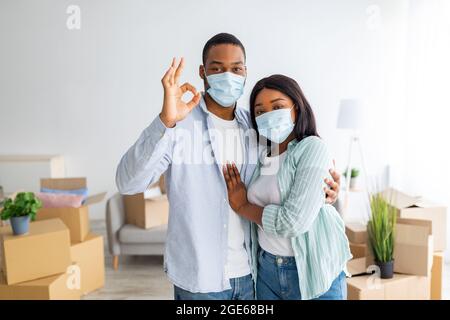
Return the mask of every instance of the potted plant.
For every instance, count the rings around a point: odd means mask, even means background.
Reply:
[[[350,188],[354,189],[356,186],[357,179],[359,175],[360,171],[356,168],[352,168],[350,171]],[[347,169],[344,173],[345,178],[347,179],[347,175],[349,170]]]
[[[11,224],[14,235],[22,235],[28,233],[29,229],[29,224],[30,220],[34,220],[37,212],[42,206],[42,202],[31,192],[21,192],[16,195],[14,200],[10,198],[5,200],[3,209],[1,213],[1,219],[4,220],[10,219]]]
[[[394,207],[389,205],[389,203],[379,194],[371,196],[370,202],[371,210],[371,218],[368,223],[368,228],[367,226],[370,247],[374,256],[375,262],[380,268],[380,276],[384,279],[388,279],[393,277],[394,263],[394,254],[395,232],[396,219],[397,213]]]

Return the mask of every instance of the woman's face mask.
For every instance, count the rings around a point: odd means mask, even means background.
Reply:
[[[271,141],[278,144],[282,143],[289,135],[293,130],[295,125],[291,115],[291,111],[294,107],[293,105],[290,109],[285,108],[276,110],[268,112],[256,117],[256,121],[258,129],[259,134]]]
[[[205,71],[205,76],[210,87],[206,90],[211,97],[216,102],[223,107],[233,107],[236,101],[242,96],[246,77],[229,72],[225,72],[211,75],[207,76]]]

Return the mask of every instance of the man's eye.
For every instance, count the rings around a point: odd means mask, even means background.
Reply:
[[[233,69],[235,73],[236,72],[242,72],[243,69],[239,67]]]

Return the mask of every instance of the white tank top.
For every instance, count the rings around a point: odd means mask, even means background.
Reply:
[[[285,150],[281,155],[272,157],[265,157],[262,163],[260,175],[252,184],[249,188],[247,195],[249,202],[264,207],[270,204],[280,205],[281,201],[280,191],[278,185],[277,174],[288,153]],[[274,255],[281,256],[294,256],[294,254],[291,242],[291,238],[286,238],[267,233],[259,225],[258,230],[258,241],[261,248],[266,251]]]

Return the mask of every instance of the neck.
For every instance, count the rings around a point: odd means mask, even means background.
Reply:
[[[218,117],[225,120],[233,120],[234,116],[235,106],[233,107],[224,107],[220,105],[210,97],[208,93],[205,93],[204,97],[205,101],[208,111],[212,113]]]
[[[280,154],[281,154],[287,150],[288,143],[295,139],[295,135],[294,130],[283,142],[277,145],[277,144],[272,142],[271,149],[271,156],[276,156]]]

